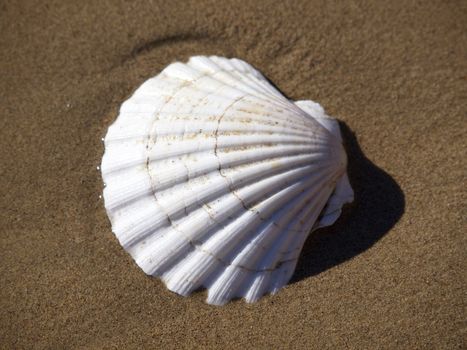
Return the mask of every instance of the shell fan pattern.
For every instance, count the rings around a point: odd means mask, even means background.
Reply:
[[[243,60],[197,56],[184,63],[173,63],[156,76],[143,83],[121,107],[118,118],[109,128],[104,140],[105,148],[101,169],[105,187],[103,197],[113,231],[123,247],[146,274],[160,277],[169,290],[185,296],[202,287],[208,290],[208,304],[222,305],[234,298],[245,298],[247,302],[254,302],[267,293],[275,293],[288,282],[293,273],[303,244],[313,229],[333,224],[340,214],[343,204],[353,201],[353,193],[346,174],[347,160],[337,121],[327,116],[320,105],[311,101],[292,101],[283,96],[261,73]]]

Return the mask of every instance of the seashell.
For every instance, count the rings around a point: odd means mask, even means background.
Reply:
[[[254,302],[267,293],[275,293],[288,282],[293,273],[304,242],[311,231],[332,224],[339,217],[343,204],[354,200],[346,172],[347,160],[337,121],[327,116],[320,105],[311,101],[292,101],[283,96],[261,73],[242,60],[200,56],[193,57],[186,63],[173,63],[156,76],[143,83],[121,107],[119,116],[109,128],[104,141],[105,151],[101,166],[102,177],[106,185],[103,194],[107,213],[118,241],[147,275],[160,276],[169,290],[185,296],[202,287],[208,290],[207,303],[221,305],[234,298],[245,298],[247,302]]]

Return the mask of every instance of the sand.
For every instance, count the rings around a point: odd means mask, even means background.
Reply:
[[[320,349],[453,349],[466,347],[466,213],[467,11],[466,1],[366,1],[336,2],[308,1],[215,1],[87,2],[69,1],[3,1],[0,5],[0,277],[0,348],[95,349],[107,348]],[[99,193],[103,190],[98,166],[104,151],[100,140],[115,117],[120,104],[143,82],[174,60],[185,60],[194,54],[215,54],[241,58],[255,65],[292,99],[315,99],[342,122],[350,159],[349,171],[357,199],[335,226],[312,234],[307,242],[292,282],[278,294],[249,305],[239,299],[222,308],[204,304],[204,291],[186,299],[168,291],[160,280],[146,276],[119,245],[111,230]]]

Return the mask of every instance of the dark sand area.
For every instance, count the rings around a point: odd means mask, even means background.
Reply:
[[[281,1],[0,1],[0,348],[97,349],[105,348],[322,349],[459,349],[467,347],[466,264],[467,1]],[[238,300],[223,307],[207,306],[204,291],[186,299],[168,291],[160,280],[146,276],[119,245],[111,230],[101,198],[102,180],[97,169],[104,150],[100,140],[116,116],[120,105],[144,80],[159,73],[168,63],[201,53],[241,58],[256,66],[291,99],[311,99],[322,104],[328,113],[341,119],[349,154],[349,171],[356,198],[335,226],[314,233],[307,241],[292,282],[275,296],[266,296],[254,305]]]

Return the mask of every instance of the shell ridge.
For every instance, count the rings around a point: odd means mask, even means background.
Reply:
[[[211,59],[219,64],[221,63],[224,70],[235,74],[235,76],[238,80],[242,81],[246,74],[248,77],[248,81],[253,81],[254,84],[262,90],[265,90],[266,93],[274,97],[284,98],[284,96],[268,82],[264,75],[251,65],[243,61],[234,58],[230,59],[214,56],[210,56]],[[244,74],[237,74],[242,73]]]
[[[208,191],[195,198],[190,202],[183,203],[183,208],[176,200],[172,200],[176,206],[178,204],[178,209],[169,209],[165,206],[164,206],[166,214],[170,217],[175,216],[179,213],[185,212],[185,208],[188,212],[192,212],[192,208],[201,207],[221,197],[218,195],[224,192],[223,187],[215,188],[211,186]],[[267,180],[261,180],[266,173],[262,172],[257,174],[254,176],[250,177],[248,181],[244,181],[239,185],[232,184],[230,177],[220,174],[221,177],[225,180],[230,192],[225,194],[225,196],[231,194],[239,200],[243,207],[247,207],[244,200],[238,192],[254,184],[259,185]],[[312,167],[309,165],[304,165],[300,163],[294,167],[285,167],[280,171],[276,171],[274,169],[267,175],[271,179],[266,179],[271,182],[276,181],[277,178],[289,178],[286,180],[294,180],[298,175],[302,174],[307,175]],[[153,194],[158,198],[158,203],[160,200],[160,193]],[[330,170],[322,173],[327,174],[332,171],[332,167]],[[184,192],[189,190],[182,187],[181,191]],[[170,194],[171,198],[174,194]],[[320,166],[324,166],[321,163]]]
[[[149,164],[149,156],[146,162],[146,165],[147,171],[149,175],[151,184],[151,188],[153,196],[156,202],[157,203],[158,203],[156,187],[155,189],[154,185],[153,185],[155,181],[154,180],[151,175],[151,170]],[[166,215],[169,222],[171,226],[174,230],[179,232],[180,233],[177,229],[175,224],[173,222],[169,213],[167,213],[165,209],[161,206],[160,208],[162,212]],[[156,140],[157,134],[155,134],[153,143],[151,147],[152,148],[156,144]],[[146,146],[148,150],[149,146],[150,140],[148,140],[148,145]],[[241,99],[240,97],[239,99],[232,103],[233,104],[237,101]],[[222,117],[222,115],[219,119],[219,122]],[[188,182],[188,186],[190,186],[189,181]],[[144,237],[140,238],[143,239]],[[216,154],[216,149],[215,152]]]
[[[263,271],[274,270],[277,268],[274,266],[281,262],[282,252],[290,244],[290,240],[296,235],[287,234],[290,232],[295,232],[299,234],[305,233],[307,236],[312,227],[306,219],[308,217],[317,211],[316,206],[323,201],[323,194],[322,192],[316,195],[316,189],[311,189],[302,196],[311,196],[305,202],[305,203],[299,206],[297,210],[297,219],[293,221],[288,222],[287,226],[284,230],[280,241],[274,242],[274,246],[270,247],[267,251],[268,252],[261,261],[257,271]],[[314,183],[321,185],[325,182],[325,177],[322,177]],[[284,261],[290,260],[289,258]]]
[[[219,70],[214,73],[210,78],[214,79],[220,83],[225,84],[246,94],[249,94],[264,102],[270,103],[282,108],[285,108],[294,113],[299,113],[300,108],[296,108],[296,106],[283,97],[279,96],[275,96],[271,100],[271,96],[263,93],[254,89],[247,85],[247,87],[245,90],[245,85],[240,84],[240,87],[238,83],[244,83],[228,71],[223,70]]]
[[[291,237],[291,241],[289,242],[287,250],[281,252],[281,259],[285,261],[290,261],[298,258],[305,241],[308,237],[310,232],[303,232],[295,236]],[[314,222],[319,215],[321,211],[323,206],[319,207],[313,206],[308,213],[308,217],[305,224],[310,229],[307,231],[314,231],[313,224]],[[325,190],[320,193],[321,198],[325,198],[330,191],[329,189],[327,194]],[[319,204],[319,201],[315,202]]]
[[[310,122],[309,118],[303,117],[303,111],[285,98],[279,99],[277,97],[271,100],[270,96],[261,95],[257,96],[255,93],[255,98],[259,99],[264,102],[271,104],[275,104],[279,103],[280,108],[284,108],[295,115],[299,116],[306,122]],[[186,80],[181,80],[182,82],[178,90],[177,91],[181,89],[181,88],[196,89],[196,91],[204,91],[209,93],[216,92],[215,90],[205,90],[197,85],[196,86],[197,81],[206,75],[197,75],[196,79],[188,81]],[[244,90],[237,86],[230,86],[228,83],[221,80],[217,80],[222,83],[225,83],[231,87],[236,89],[240,91],[245,94],[251,93],[251,91]],[[172,100],[173,95],[168,97]],[[177,77],[172,77],[170,78],[177,79]],[[210,78],[218,79],[214,77]],[[218,71],[221,72],[226,72],[224,71]],[[235,80],[234,76],[232,79]]]
[[[167,177],[167,180],[164,181],[158,177],[158,188],[160,192],[166,189],[170,186],[175,186],[190,178],[190,181],[198,178],[214,171],[216,171],[214,164],[209,164],[206,167],[195,169],[190,168],[188,163],[188,166],[184,159],[180,160],[182,161],[186,169],[190,169],[188,174],[182,174],[176,178],[172,173],[168,164],[167,167],[167,174],[161,172],[157,175]],[[274,157],[266,153],[261,159],[260,157],[243,159],[239,158],[231,158],[231,159],[223,157],[221,161],[222,169],[223,171],[227,170],[231,171],[234,170],[238,170],[248,165],[252,166],[257,163],[278,162],[285,159],[285,150],[282,154],[274,155]],[[308,152],[300,151],[292,152],[288,151],[287,158],[309,157],[309,164],[313,164],[319,160],[314,158]],[[313,156],[319,156],[323,154],[318,153]],[[223,155],[218,153],[219,157]]]
[[[316,219],[319,215],[326,202],[325,200],[329,194],[330,189],[325,188],[320,191],[318,195],[310,201],[310,207],[306,209],[302,218],[303,222],[301,225],[307,228],[296,235],[290,237],[290,241],[284,246],[285,250],[281,250],[279,260],[285,261],[289,261],[294,259],[299,256],[290,256],[290,252],[294,252],[298,249],[301,250],[304,242],[309,235],[309,234],[313,229],[313,224]],[[296,222],[294,226],[291,229],[300,224],[299,222]],[[304,241],[300,241],[300,237],[302,237]]]
[[[305,224],[308,230],[304,231],[297,236],[290,236],[290,240],[284,244],[284,247],[292,247],[291,250],[296,252],[296,255],[288,256],[282,253],[277,255],[278,261],[277,263],[279,267],[273,272],[276,276],[271,280],[273,281],[268,289],[268,292],[274,294],[288,282],[292,275],[298,261],[298,257],[303,247],[304,243],[308,237],[312,228],[313,223],[316,219],[321,211],[324,204],[319,205],[319,203],[323,203],[331,190],[325,188],[320,194],[320,200],[315,200],[313,207],[308,213],[309,217]]]
[[[303,120],[302,127],[297,126],[297,121],[292,121],[291,117],[297,117],[291,112],[288,116],[283,109],[268,110],[268,113],[263,115],[256,115],[254,112],[241,108],[228,110],[229,114],[225,116],[232,126],[243,127],[240,131],[246,132],[246,126],[250,124],[266,128],[273,128],[269,131],[275,131],[284,133],[290,130],[301,134],[308,135],[312,133],[319,134],[316,129],[324,128],[318,123],[314,122],[307,116],[308,120]],[[214,123],[213,116],[211,113],[200,114],[202,113],[178,113],[176,119],[173,119],[174,111],[166,112],[162,110],[158,112],[161,123],[180,123],[190,121],[194,121],[190,125],[193,129],[193,133],[196,133],[196,124],[207,123]],[[118,140],[127,138],[119,135],[114,139]],[[124,130],[126,132],[126,126],[123,126]],[[248,101],[249,104],[254,101]],[[307,128],[304,131],[303,126]],[[164,133],[170,134],[168,131]],[[263,106],[258,104],[258,107]],[[140,135],[135,136],[140,138]],[[109,141],[113,140],[110,137]],[[129,135],[136,135],[134,133]]]
[[[301,185],[297,189],[305,188],[312,185],[314,181],[309,179],[305,182],[306,177],[302,177],[291,183],[286,187],[281,189],[281,192],[277,191],[276,192],[278,196],[282,191],[285,192],[291,187],[297,184]],[[217,247],[217,249],[222,250],[224,254],[224,256],[228,254],[233,255],[229,253],[238,247],[230,246],[226,246],[230,244],[228,240],[232,240],[235,238],[238,242],[239,238],[234,236],[230,235],[227,241],[223,241],[222,243],[224,246]],[[258,222],[264,222],[268,220],[263,217],[263,218],[256,212],[252,212],[261,220]],[[260,203],[264,202],[265,198],[261,198],[258,202],[252,204],[257,207]],[[213,255],[217,256],[220,255],[216,252],[208,250]],[[227,265],[231,265],[231,260],[225,263]],[[216,237],[211,236],[207,239],[211,240]],[[222,231],[217,234],[222,235]],[[215,238],[218,240],[221,238]],[[244,232],[243,234],[248,234]],[[270,206],[273,204],[269,204]],[[206,248],[203,249],[206,250]]]
[[[157,196],[156,194],[157,190],[154,186],[154,182],[151,176],[151,171],[149,159],[149,154],[151,150],[157,142],[157,133],[155,129],[158,119],[158,114],[171,100],[175,98],[176,94],[181,92],[184,88],[189,85],[189,82],[180,83],[174,91],[174,94],[167,99],[164,104],[160,105],[158,111],[154,112],[149,133],[147,137],[146,144],[146,151],[147,155],[145,165],[147,174],[149,178],[151,186],[152,197],[156,206],[166,217],[171,226],[176,230],[176,228],[172,221],[170,216],[158,202]],[[174,72],[181,65],[175,65],[172,70],[167,70],[170,66],[163,71],[167,74],[170,71]],[[141,240],[146,237],[142,236],[138,239]],[[184,71],[184,69],[181,70]]]
[[[310,122],[309,118],[304,117],[304,111],[293,103],[283,97],[276,96],[271,99],[271,96],[259,93],[260,94],[254,94],[255,98],[267,103],[275,105],[281,108],[284,108],[295,115],[301,116],[306,122]],[[208,76],[201,74],[193,80],[188,81],[186,80],[179,80],[183,83],[178,84],[178,88],[172,95],[167,95],[167,99],[172,99],[175,93],[182,88],[193,89],[197,91],[210,93],[217,92],[216,90],[212,90],[201,87],[197,84],[200,79]],[[218,77],[212,76],[208,78],[211,78],[221,83],[227,84],[231,88],[236,89],[244,94],[252,93],[251,91],[242,89],[239,87],[234,85],[229,85],[229,82],[232,84],[232,81],[227,81],[219,80]],[[237,81],[237,77],[236,79],[233,75],[230,80]],[[135,99],[136,105],[141,100]],[[173,79],[179,79],[176,77],[170,77]],[[226,72],[224,71],[219,71],[215,73]],[[175,83],[174,86],[177,86]]]
[[[257,133],[259,134],[282,133],[295,136],[310,137],[312,130],[304,130],[303,128],[295,127],[289,123],[279,123],[265,117],[261,120],[257,118],[242,118],[238,116],[231,116],[227,115],[223,118],[226,122],[226,129],[220,132],[238,134],[236,133],[249,134]],[[198,115],[193,114],[184,116],[171,120],[160,120],[161,123],[166,124],[159,134],[160,136],[179,135],[169,128],[170,126],[174,127],[193,120],[193,118],[212,118],[212,114]],[[112,143],[131,141],[137,142],[143,139],[146,135],[139,130],[138,133],[132,130],[126,131],[124,130],[118,133],[113,133],[106,141],[110,147]],[[198,125],[205,124],[209,126],[215,122],[201,119],[191,124],[187,125],[190,131],[186,133],[194,135],[200,134]],[[257,128],[250,130],[246,129],[253,125]],[[212,128],[207,128],[203,130],[212,130]],[[159,114],[163,115],[165,113],[161,112]]]
[[[197,237],[185,238],[186,237],[190,237],[184,231],[176,230],[182,235],[178,238],[183,238],[185,244],[188,248],[188,244],[191,245],[191,249],[197,248],[197,244],[193,243],[193,239],[196,239],[198,241],[207,236],[211,239],[212,235],[210,230],[201,230],[201,236],[199,236],[199,232]],[[208,252],[218,260],[221,261],[221,260],[217,254],[211,251],[207,251],[204,249],[205,252]],[[246,215],[247,218],[252,215],[250,211],[244,211],[242,215]],[[151,252],[152,247],[149,245],[147,245],[146,250]],[[168,248],[162,248],[158,250],[166,251]],[[235,222],[235,219],[229,221],[231,224]],[[295,183],[299,183],[302,179],[298,179]],[[174,238],[169,235],[167,235],[169,240],[170,239]],[[224,263],[224,266],[230,265],[228,263]],[[152,271],[148,274],[153,274],[156,272]],[[178,261],[173,259],[174,263]],[[176,229],[171,227],[168,229]],[[233,247],[229,247],[229,249],[233,249]],[[224,223],[223,227],[226,227]],[[165,247],[168,244],[164,244]],[[254,203],[257,205],[259,203]],[[159,244],[163,242],[162,240]],[[259,199],[262,200],[264,201],[264,199]],[[140,254],[144,255],[143,253]],[[220,226],[220,224],[217,225]],[[220,234],[220,232],[217,233]],[[229,238],[232,239],[232,237]],[[310,181],[312,180],[307,180]],[[185,252],[187,251],[182,251]]]
[[[237,79],[229,72],[225,70],[218,70],[208,77],[205,72],[200,74],[204,74],[199,76],[194,80],[189,81],[193,83],[203,77],[215,80],[219,83],[226,85],[241,92],[245,94],[253,94],[258,98],[268,102],[269,96],[263,94],[255,90],[248,86],[245,86],[242,81]],[[179,80],[184,82],[188,81],[176,76],[170,75],[170,78]]]
[[[268,89],[260,82],[265,82],[265,79],[260,79],[253,76],[248,73],[240,72],[235,69],[228,71],[231,76],[249,87],[253,90],[262,95],[262,96],[266,96],[274,99],[277,98],[280,100],[284,99],[283,95],[275,93]]]
[[[208,288],[209,292],[209,300],[216,303],[220,300],[228,299],[233,295],[231,294],[236,294],[235,288],[227,290],[225,288],[234,282],[234,277],[222,277],[222,274],[240,273],[237,271],[230,271],[236,268],[242,268],[248,271],[256,273],[260,272],[273,271],[277,268],[269,268],[261,270],[249,270],[242,266],[232,263],[228,266],[232,268],[226,270],[218,277],[214,283],[214,291],[211,293],[212,286]],[[295,257],[287,260],[280,261],[280,264],[285,264],[295,259]],[[320,200],[315,199],[315,203],[316,203],[313,207],[313,211],[316,211],[316,205],[320,203]],[[253,299],[262,295],[259,295],[254,294],[249,297]],[[310,231],[311,227],[310,223],[308,229],[303,230],[306,232]],[[221,289],[216,289],[218,284],[224,287]],[[247,296],[240,293],[240,295],[238,294],[235,296],[243,297]],[[323,202],[323,195],[317,197]],[[242,279],[246,277],[244,273],[241,277],[236,278]],[[320,211],[315,212],[314,216],[317,217]],[[287,282],[289,278],[284,278],[285,282],[281,286]],[[279,259],[279,253],[275,256]],[[237,286],[240,282],[242,281],[237,281]],[[321,207],[325,205],[322,202]],[[259,292],[264,289],[258,289]],[[277,289],[277,286],[272,287]],[[309,235],[306,233],[305,237]]]
[[[150,180],[151,185],[151,189],[156,205],[158,205],[158,201],[156,193],[155,182],[151,175],[150,153],[157,141],[157,134],[155,130],[158,118],[156,114],[153,120],[152,125],[149,130],[150,130],[146,144],[146,151],[147,155],[146,162],[145,166]],[[189,85],[189,83],[182,83],[171,97],[160,107],[159,111],[163,110],[163,109],[176,95],[178,93],[185,87]],[[163,208],[161,208],[162,212],[166,215],[169,222],[172,227],[176,230],[175,226],[172,221],[168,213],[165,212]],[[170,67],[169,65],[166,69]]]
[[[102,170],[107,177],[111,174],[120,172],[126,168],[145,164],[147,160],[143,152],[134,152],[129,156],[125,156],[129,153],[125,150],[130,146],[132,150],[140,148],[140,146],[136,144],[134,145],[125,143],[123,147],[115,147],[111,145],[106,146],[108,154],[103,159],[102,166]],[[249,149],[254,150],[268,145],[263,140],[261,143],[256,141],[255,143],[251,142],[248,146],[250,148],[245,148],[245,146],[236,146],[233,144],[226,144],[218,145],[218,151],[229,153],[239,151],[243,152]],[[150,156],[150,163],[158,162],[170,159],[175,159],[179,155],[183,155],[186,149],[182,147],[178,147],[174,153],[165,152],[164,157],[160,156],[156,157],[153,155]],[[311,142],[303,142],[305,143],[296,142],[289,144],[283,142],[279,145],[282,147],[302,147],[308,147],[308,152],[312,151],[313,145]],[[193,155],[199,155],[209,150],[209,146],[192,152]],[[190,147],[189,140],[181,140],[181,142],[188,143],[186,147]],[[113,161],[109,164],[110,158]],[[221,136],[224,136],[221,131]],[[325,145],[320,142],[319,144]]]
[[[173,225],[172,220],[171,222],[170,215],[164,210],[163,210],[165,214],[165,216],[166,214],[168,218],[171,223],[171,225]],[[175,226],[174,229],[176,229]]]
[[[241,248],[243,252],[239,254],[235,254],[235,259],[230,263],[231,269],[244,269],[250,273],[250,279],[260,273],[269,273],[277,269],[277,266],[272,265],[266,266],[264,260],[271,259],[271,257],[275,257],[274,262],[275,264],[279,258],[279,251],[283,244],[291,235],[289,230],[290,226],[293,221],[293,212],[290,215],[282,225],[286,226],[282,232],[278,229],[275,230],[275,235],[269,235],[261,228],[257,229],[258,233],[252,237],[249,237],[249,241]],[[244,259],[248,257],[248,253],[251,257],[256,256],[256,268],[249,268],[242,265],[242,260],[239,260],[239,256]],[[249,283],[246,283],[246,291],[244,286],[239,288],[241,289],[236,291],[234,290],[228,292],[240,297],[246,297],[249,290]],[[274,214],[273,216],[280,215],[283,211],[287,212],[289,209],[298,200],[295,200],[280,209],[279,212]],[[226,296],[221,296],[224,292],[217,292],[213,298],[225,298]],[[267,229],[271,226],[271,222],[267,222],[261,225]],[[219,283],[224,284],[229,283],[233,283],[233,279],[229,279],[229,282],[225,282],[221,279]],[[275,244],[276,248],[275,251],[270,251],[270,244]],[[262,247],[259,243],[263,240],[266,240],[267,245]],[[249,297],[251,298],[261,297],[262,293],[259,295],[254,294]],[[249,247],[251,250],[246,252],[247,255],[242,255]],[[230,270],[226,270],[222,273],[226,274],[230,273]],[[265,251],[269,253],[263,255],[259,252]],[[308,229],[303,229],[299,231],[307,231],[312,227],[308,227]],[[281,261],[280,264],[286,263],[288,261]],[[264,289],[258,289],[259,292]],[[246,277],[245,274],[241,277]]]
[[[288,109],[281,106],[277,107],[270,104],[269,106],[262,103],[262,101],[253,96],[248,96],[248,100],[244,100],[248,105],[244,107],[243,106],[231,112],[237,115],[242,115],[247,120],[258,122],[258,124],[270,124],[275,123],[280,124],[284,123],[291,128],[306,128],[307,131],[318,135],[323,127],[317,122],[302,114],[297,112],[298,111]],[[258,109],[264,109],[267,108],[267,114],[258,114]]]
[[[258,140],[250,142],[246,147],[243,142],[238,141],[234,143],[233,142],[229,143],[225,142],[226,143],[217,146],[218,152],[229,153],[257,149],[258,151],[266,148],[274,147],[274,143],[277,143],[283,146],[292,147],[311,147],[318,145],[308,141],[307,143],[299,141],[280,142],[280,143],[273,139],[268,142],[262,140]],[[186,147],[181,146],[177,149],[172,148],[172,152],[166,152],[163,154],[158,154],[150,155],[149,159],[149,163],[153,163],[160,161],[176,158],[185,154],[187,148],[191,146],[189,142]],[[205,148],[202,148],[192,154],[198,154],[209,153],[210,147],[206,146]],[[148,160],[146,158],[145,164]]]
[[[229,264],[237,267],[256,272],[272,270],[276,268],[270,264],[259,263],[251,262],[257,267],[245,266],[241,255],[252,255],[258,248],[271,255],[271,245],[277,244],[276,239],[277,235],[287,236],[294,232],[302,232],[302,228],[293,229],[291,226],[293,223],[294,215],[304,210],[303,206],[307,201],[306,197],[312,195],[315,190],[310,183],[305,186],[299,187],[287,196],[293,196],[290,200],[284,203],[281,207],[266,218],[263,217],[261,227],[257,227],[257,232],[248,237],[243,246],[238,247],[242,252],[233,254],[233,257],[229,260]],[[322,178],[316,180],[315,183],[323,182]],[[255,261],[261,258],[261,255],[257,254]],[[274,233],[267,234],[272,229]],[[308,202],[312,201],[309,198]]]
[[[263,94],[272,98],[277,98],[285,100],[284,96],[273,86],[268,82],[263,75],[261,79],[257,77],[249,72],[243,72],[236,70],[232,71],[232,73],[237,79],[254,88],[259,92]]]

